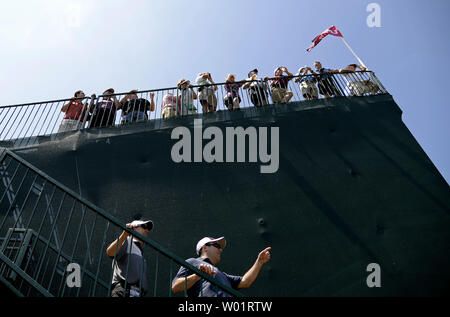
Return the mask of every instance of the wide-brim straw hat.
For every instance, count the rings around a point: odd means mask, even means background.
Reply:
[[[190,85],[190,81],[183,78],[179,80],[177,84],[178,87],[185,84]]]
[[[106,90],[103,92],[104,95],[108,93],[109,92],[112,94],[114,94],[115,90],[112,88],[110,88]]]

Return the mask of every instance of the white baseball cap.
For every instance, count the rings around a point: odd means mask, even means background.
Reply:
[[[277,67],[274,71],[274,75],[278,70],[282,70],[283,67],[281,66],[279,67]]]
[[[212,243],[216,242],[224,249],[226,245],[226,241],[225,237],[221,237],[216,239],[214,238],[208,237],[204,237],[197,243],[196,250],[197,254],[200,255],[200,252],[203,246],[208,243]]]
[[[147,224],[148,228],[149,231],[153,229],[153,222],[150,220],[145,221],[141,220],[136,220],[130,223],[130,224],[133,228],[141,226],[145,224]]]

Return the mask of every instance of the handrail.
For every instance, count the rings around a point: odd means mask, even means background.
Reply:
[[[16,107],[25,106],[29,106],[42,104],[47,103],[56,103],[70,101],[75,100],[79,100],[90,99],[92,98],[87,96],[81,98],[77,97],[62,99],[45,101],[29,103],[21,104],[10,105],[2,106],[0,104],[0,109],[5,108]]]
[[[111,225],[120,230],[125,231],[168,259],[172,267],[172,262],[184,267],[206,280],[228,294],[235,296],[243,296],[243,294],[229,287],[218,282],[212,277],[201,271],[158,243],[127,227],[115,217],[85,199],[75,192],[43,172],[13,152],[6,150],[0,155],[0,189],[3,184],[5,188],[4,192],[0,191],[0,215],[4,214],[4,218],[0,220],[0,235],[5,228],[18,228],[15,233],[21,237],[15,241],[10,237],[3,242],[4,247],[12,244],[11,250],[21,249],[28,246],[31,250],[26,252],[33,255],[38,248],[43,249],[37,259],[19,259],[17,254],[10,250],[10,254],[4,254],[11,262],[18,261],[17,266],[26,265],[19,270],[25,272],[38,269],[37,273],[33,271],[30,276],[36,273],[35,282],[28,286],[41,289],[43,286],[39,279],[44,279],[49,266],[43,266],[44,262],[56,261],[54,266],[63,259],[69,261],[74,259],[75,250],[78,250],[78,242],[82,239],[80,235],[82,226],[89,211],[94,218],[90,235],[86,230],[86,240],[88,248],[97,247],[100,243],[92,243],[92,235],[96,222],[100,229],[100,224],[97,220],[98,216],[106,222],[98,259],[96,264],[87,264],[89,256],[84,256],[82,265],[83,277],[89,278],[95,284],[93,289],[89,289],[88,293],[95,295],[97,286],[101,286],[105,292],[110,283],[99,283],[100,264],[103,263],[102,256],[106,249],[104,248],[107,234]],[[72,220],[81,217],[78,228],[71,257],[62,250],[66,239],[67,230]],[[33,221],[37,221],[32,229],[39,239],[28,239],[30,245],[26,246],[24,232],[21,228],[28,229]],[[59,213],[71,211],[66,225],[57,224]],[[61,228],[61,226],[66,228],[62,242],[57,239],[57,227]],[[55,296],[64,295],[66,287],[61,279],[59,288]],[[50,290],[55,279],[54,270],[50,270],[51,277],[48,288],[44,287],[51,295]],[[0,262],[0,275],[4,277],[8,271]],[[76,203],[80,205],[82,210],[81,215],[74,212]],[[40,218],[36,219],[35,215],[42,203],[45,209],[41,209]],[[23,279],[18,287],[22,287],[24,282],[30,284],[27,272],[27,277]],[[50,261],[49,250],[53,250],[55,254]],[[39,261],[33,268],[29,263],[33,261]],[[14,268],[9,262],[3,261],[15,272]],[[38,195],[33,202],[31,197],[33,193]],[[89,267],[96,269],[97,273],[90,272]],[[49,238],[41,237],[44,233],[48,234]],[[49,195],[42,195],[47,188]],[[45,219],[53,212],[53,218]],[[7,172],[9,170],[14,171],[13,175]],[[55,240],[56,243],[50,243],[50,239]],[[58,209],[51,211],[55,205]],[[19,240],[19,247],[15,244]],[[42,185],[37,179],[42,180]],[[52,228],[49,234],[48,228]],[[80,294],[80,288],[76,294]],[[62,196],[59,200],[58,195]],[[2,206],[6,207],[5,211]]]
[[[62,99],[18,105],[0,106],[0,142],[3,142],[5,147],[12,148],[25,146],[36,143],[38,138],[44,136],[51,136],[69,131],[116,126],[132,123],[150,121],[157,119],[169,119],[173,117],[200,114],[210,111],[224,111],[240,108],[253,108],[287,102],[335,97],[344,97],[363,96],[388,93],[372,71],[357,71],[353,72],[326,73],[329,79],[325,79],[319,74],[313,74],[289,76],[282,76],[289,79],[286,89],[290,96],[281,96],[282,91],[271,87],[270,83],[276,77],[269,77],[256,80],[244,80],[231,83],[224,82],[205,85],[190,85],[189,87],[196,90],[195,96],[190,91],[186,92],[178,87],[172,87],[137,91],[136,94],[140,101],[130,100],[127,105],[128,113],[124,113],[124,104],[117,105],[108,98],[113,97],[118,99],[128,96],[129,92],[118,93],[81,98]],[[83,109],[71,110],[72,116],[62,112],[62,104],[74,100],[82,100]],[[237,95],[226,92],[230,84],[239,86]],[[305,84],[300,81],[304,78],[316,78],[316,83]],[[243,84],[261,83],[263,87],[244,88]],[[213,91],[205,91],[201,97],[200,91],[206,87],[215,87]],[[173,98],[170,104],[164,104],[165,97]],[[155,108],[153,112],[148,106],[152,101]],[[149,104],[143,108],[143,99]]]
[[[83,98],[70,98],[53,100],[37,102],[21,104],[10,105],[2,106],[0,104],[0,109],[3,108],[12,107],[25,106],[36,105],[46,103],[53,103],[66,101],[88,99],[92,98],[87,96]],[[157,92],[171,90],[176,90],[180,87],[176,86],[171,87],[161,88],[156,89],[142,90],[137,90],[137,93],[144,93]],[[97,98],[108,96],[115,96],[128,95],[129,91],[125,92],[121,92],[108,95],[98,94]],[[233,82],[236,83],[261,82],[261,80],[265,81],[263,77],[262,79],[258,80],[245,80]],[[284,76],[290,78],[301,78],[311,76],[315,76],[311,74],[306,74],[308,75],[304,75]],[[209,84],[206,86],[219,86],[229,84],[225,82],[218,82],[213,84]],[[374,74],[374,71],[356,71],[352,73],[370,73]],[[206,85],[190,85],[194,88],[200,88]],[[275,77],[267,77],[267,80],[271,80],[276,79]],[[350,72],[340,72],[337,74],[345,74]]]
[[[4,263],[12,269],[24,279],[31,285],[41,294],[47,297],[52,297],[54,296],[37,283],[33,283],[33,279],[27,274],[18,267],[8,258],[0,252],[0,261]]]

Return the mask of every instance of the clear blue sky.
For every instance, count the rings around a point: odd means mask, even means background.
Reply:
[[[78,89],[97,94],[112,86],[119,92],[174,86],[181,76],[192,80],[198,72],[209,71],[217,82],[223,82],[227,73],[236,73],[238,78],[244,78],[250,69],[257,67],[262,75],[271,75],[275,67],[285,65],[294,73],[302,66],[320,59],[326,67],[339,68],[356,61],[339,38],[327,37],[310,53],[305,52],[313,38],[331,25],[335,25],[369,68],[374,71],[402,109],[404,122],[447,181],[450,181],[449,128],[448,120],[450,112],[447,92],[450,53],[447,20],[450,13],[450,1],[383,0],[375,1],[351,0],[325,0],[319,1],[285,0],[276,1],[260,0],[191,0],[17,0],[0,2],[0,44],[0,85],[1,89],[0,104],[4,105],[70,97]],[[370,2],[379,4],[381,11],[381,27],[369,28],[366,21],[370,13],[365,10]]]

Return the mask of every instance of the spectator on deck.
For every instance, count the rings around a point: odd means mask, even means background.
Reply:
[[[239,90],[243,83],[238,83],[234,82],[236,81],[235,75],[231,74],[229,74],[226,78],[224,88],[226,92],[225,96],[224,97],[224,103],[228,110],[238,110],[240,109],[240,105],[241,99],[239,95]]]
[[[178,114],[182,115],[182,116],[186,115],[190,115],[197,114],[197,109],[194,104],[194,100],[196,100],[198,96],[194,91],[193,87],[189,81],[183,78],[178,81],[177,85],[178,89],[177,96],[178,94]]]
[[[74,96],[68,103],[64,104],[60,111],[66,113],[58,129],[58,133],[68,131],[82,129],[84,121],[89,119],[86,115],[88,115],[89,100],[83,103],[85,98],[85,94],[82,90],[78,90],[80,91],[75,92]],[[90,97],[95,99],[95,94]]]
[[[272,89],[272,99],[275,104],[280,103],[288,103],[293,96],[293,92],[288,90],[288,83],[292,78],[294,74],[290,73],[286,67],[278,67],[274,72],[274,77],[270,81],[270,86]],[[283,75],[285,73],[288,75]]]
[[[356,64],[350,64],[345,68],[340,70],[345,80],[350,91],[351,96],[362,96],[365,94],[375,94],[380,90],[379,86],[370,79],[370,73],[368,77],[366,73],[355,73],[358,68],[363,71],[367,71],[367,68],[364,66]]]
[[[96,127],[105,127],[114,125],[116,112],[118,110],[122,107],[120,103],[114,94],[114,88],[110,88],[103,92],[103,99],[96,104],[95,110],[91,120],[91,128]]]
[[[241,87],[244,89],[248,89],[249,96],[252,103],[255,107],[260,107],[268,104],[267,92],[268,88],[267,83],[261,80],[258,80],[258,70],[254,69],[248,73],[248,77],[247,82]]]
[[[177,97],[171,93],[168,93],[164,95],[162,102],[162,117],[163,119],[167,119],[178,116],[177,115]]]
[[[297,76],[302,76],[295,79],[295,82],[299,83],[300,89],[305,100],[319,99],[318,98],[318,90],[316,86],[317,80],[317,74],[309,67],[304,67],[300,68],[298,73]],[[307,75],[309,71],[313,75]]]
[[[154,93],[152,91],[150,94],[151,102],[143,98],[138,98],[137,94],[138,90],[132,90],[120,101],[122,112],[122,123],[128,123],[148,120],[147,111],[155,111]]]
[[[214,112],[217,108],[217,98],[215,93],[218,89],[213,80],[210,73],[199,73],[196,79],[196,84],[203,87],[198,88],[199,95],[198,96],[199,100],[202,105],[203,109],[203,113]]]
[[[317,71],[319,75],[318,83],[319,93],[325,97],[323,98],[329,98],[333,96],[342,96],[334,80],[333,75],[339,73],[339,70],[328,69],[323,67],[319,61],[314,62],[314,66]]]

